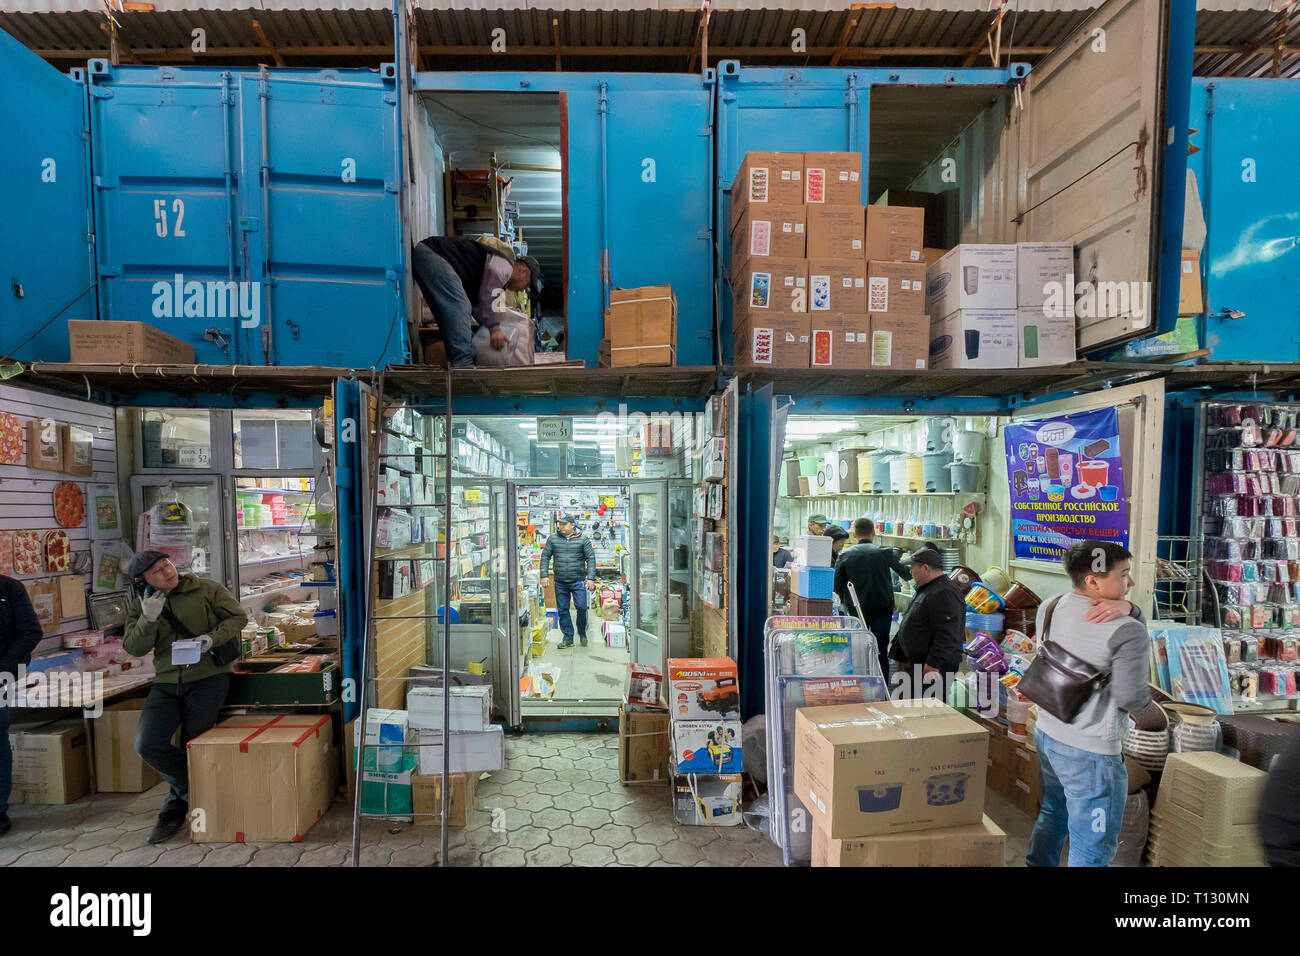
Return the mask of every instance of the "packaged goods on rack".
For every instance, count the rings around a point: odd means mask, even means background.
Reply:
[[[1217,713],[1232,714],[1231,688],[1221,632],[1215,628],[1154,621],[1149,630],[1155,648],[1161,688],[1171,694],[1175,700],[1212,707]]]

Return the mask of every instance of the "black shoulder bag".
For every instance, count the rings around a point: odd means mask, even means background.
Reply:
[[[241,655],[241,642],[235,637],[221,644],[214,643],[208,652],[214,664],[221,668],[239,659]],[[162,613],[174,631],[178,632],[183,638],[192,640],[198,638],[179,618],[168,606],[164,605]]]
[[[1050,627],[1054,611],[1060,599],[1059,595],[1048,604],[1045,614],[1041,647],[1015,689],[1049,714],[1067,723],[1071,723],[1094,694],[1109,682],[1111,675],[1109,671],[1102,671],[1073,654],[1060,645],[1049,641]]]

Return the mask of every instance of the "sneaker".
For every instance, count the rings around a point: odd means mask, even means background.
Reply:
[[[581,646],[588,646],[588,640],[586,636],[581,637]]]
[[[161,813],[146,842],[151,845],[162,843],[170,839],[185,826],[185,816],[166,813]]]
[[[0,837],[5,835],[12,829],[12,821],[6,813],[0,813]]]
[[[574,642],[571,640],[566,641],[561,641],[558,646],[561,649],[571,648],[574,646]]]

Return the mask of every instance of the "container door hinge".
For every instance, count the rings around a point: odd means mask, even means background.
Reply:
[[[707,125],[698,131],[697,135],[703,137],[709,137],[713,135],[714,127],[711,125]]]
[[[114,90],[109,87],[90,85],[90,93],[93,98],[110,99],[115,96]]]
[[[713,238],[713,233],[712,229],[704,228],[697,233],[697,240],[711,242]]]
[[[123,274],[123,270],[121,266],[110,265],[101,263],[97,265],[97,274],[101,277],[119,277]]]
[[[118,184],[116,180],[97,175],[92,179],[96,188],[105,190],[116,189]]]
[[[387,104],[392,105],[396,103],[397,99],[396,94],[392,93],[385,93],[383,96],[383,102]]]

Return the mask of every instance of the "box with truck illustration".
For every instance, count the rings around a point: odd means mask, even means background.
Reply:
[[[729,658],[675,658],[668,661],[668,701],[670,712],[674,720],[687,719],[711,720],[729,718],[740,719],[740,701],[737,664]]]

